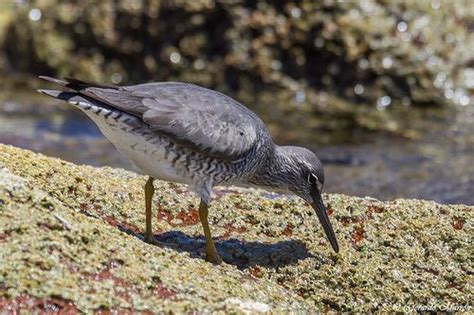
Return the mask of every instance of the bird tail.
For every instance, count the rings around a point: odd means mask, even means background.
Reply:
[[[101,116],[115,118],[122,117],[131,123],[128,124],[135,123],[136,119],[134,115],[129,114],[125,115],[126,112],[119,108],[111,105],[101,100],[94,97],[86,89],[90,87],[94,87],[118,89],[117,87],[88,83],[80,80],[69,78],[64,78],[64,80],[54,78],[46,76],[40,76],[41,79],[48,81],[73,90],[74,91],[65,91],[42,89],[36,90],[45,95],[58,99],[63,100],[87,113],[91,117],[96,118],[96,116]],[[96,114],[91,116],[90,114]]]
[[[72,98],[79,95],[75,92],[69,92],[54,90],[42,89],[38,89],[37,91],[42,94],[55,98],[67,101]]]
[[[67,78],[59,79],[47,76],[40,75],[39,78],[46,81],[51,82],[66,88],[73,90],[74,91],[65,91],[42,89],[36,90],[45,95],[58,99],[66,101],[71,104],[84,110],[88,110],[92,107],[97,108],[106,108],[111,109],[110,106],[104,103],[89,96],[88,95],[87,91],[83,91],[89,87],[95,87],[113,89],[118,89],[118,87],[92,83],[90,83],[80,80],[72,78]]]
[[[42,76],[42,75],[38,77],[43,80],[57,84],[76,91],[80,91],[89,87],[94,87],[112,89],[118,89],[118,86],[100,84],[96,83],[92,83],[73,78],[70,78],[66,77],[62,79],[59,79],[47,76]]]
[[[55,90],[39,89],[37,91],[42,94],[58,99],[63,100],[79,108],[84,110],[88,110],[94,107],[104,107],[104,104],[96,104],[97,102],[87,97],[76,92],[68,92]]]

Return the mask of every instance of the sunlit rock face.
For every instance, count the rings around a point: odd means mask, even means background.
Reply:
[[[198,201],[184,186],[156,181],[154,230],[160,245],[150,245],[142,241],[145,222],[143,188],[145,177],[120,169],[80,166],[10,146],[0,145],[0,308],[36,312],[46,309],[65,312],[126,311],[177,312],[283,312],[346,311],[350,312],[391,311],[411,312],[421,307],[428,307],[433,311],[469,311],[470,252],[474,207],[462,205],[443,205],[428,201],[399,199],[391,202],[382,202],[368,197],[358,198],[332,194],[324,196],[341,248],[339,255],[332,251],[312,209],[298,198],[269,194],[263,191],[232,188],[222,188],[215,191],[209,219],[219,251],[227,264],[215,266],[203,260],[204,242],[196,208]]]

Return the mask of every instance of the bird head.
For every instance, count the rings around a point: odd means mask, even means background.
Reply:
[[[335,252],[339,251],[337,240],[328,216],[327,211],[322,199],[322,192],[324,185],[324,172],[322,163],[316,155],[310,150],[300,147],[285,147],[280,147],[285,151],[285,156],[292,161],[285,164],[289,167],[287,189],[294,193],[306,201],[313,207],[320,222],[331,245]]]

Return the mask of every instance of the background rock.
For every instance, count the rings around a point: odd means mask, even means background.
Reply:
[[[303,116],[311,116],[304,123],[317,129],[335,133],[356,128],[387,131],[404,134],[407,128],[414,128],[413,124],[404,121],[409,106],[428,107],[452,103],[465,105],[472,103],[474,48],[474,3],[470,1],[414,1],[408,0],[386,1],[367,0],[359,1],[236,1],[157,1],[95,1],[68,2],[53,0],[32,1],[4,4],[0,41],[4,51],[1,64],[6,71],[79,77],[95,81],[119,83],[137,83],[152,80],[174,80],[192,82],[230,94],[260,112],[270,114],[274,122],[298,126]]]

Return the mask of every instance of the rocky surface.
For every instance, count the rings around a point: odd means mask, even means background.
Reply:
[[[340,138],[355,127],[372,130],[385,130],[404,135],[417,124],[405,121],[411,106],[429,107],[452,103],[464,105],[472,103],[474,47],[474,1],[431,0],[421,1],[402,0],[390,1],[366,0],[360,1],[312,0],[296,1],[166,1],[102,1],[92,0],[73,2],[50,0],[3,2],[0,7],[0,69],[9,72],[78,76],[84,79],[125,84],[156,80],[177,80],[197,83],[230,94],[263,114],[271,111],[272,121],[300,126],[302,119],[315,130],[325,130],[325,134],[312,140],[327,142],[326,135]]]
[[[341,248],[340,254],[333,253],[311,209],[296,198],[275,195],[259,190],[217,189],[210,213],[210,222],[219,250],[227,264],[213,266],[202,259],[204,242],[196,208],[198,200],[181,185],[156,181],[153,224],[158,246],[142,242],[144,225],[143,192],[144,177],[124,170],[76,165],[10,146],[0,145],[0,310],[82,311],[105,310],[155,312],[170,311],[180,312],[207,311],[235,312],[332,310],[343,311],[407,310],[407,306],[457,307],[463,310],[472,310],[473,292],[472,263],[473,207],[462,205],[441,205],[430,201],[404,200],[381,202],[371,198],[357,198],[340,195],[324,195]]]

